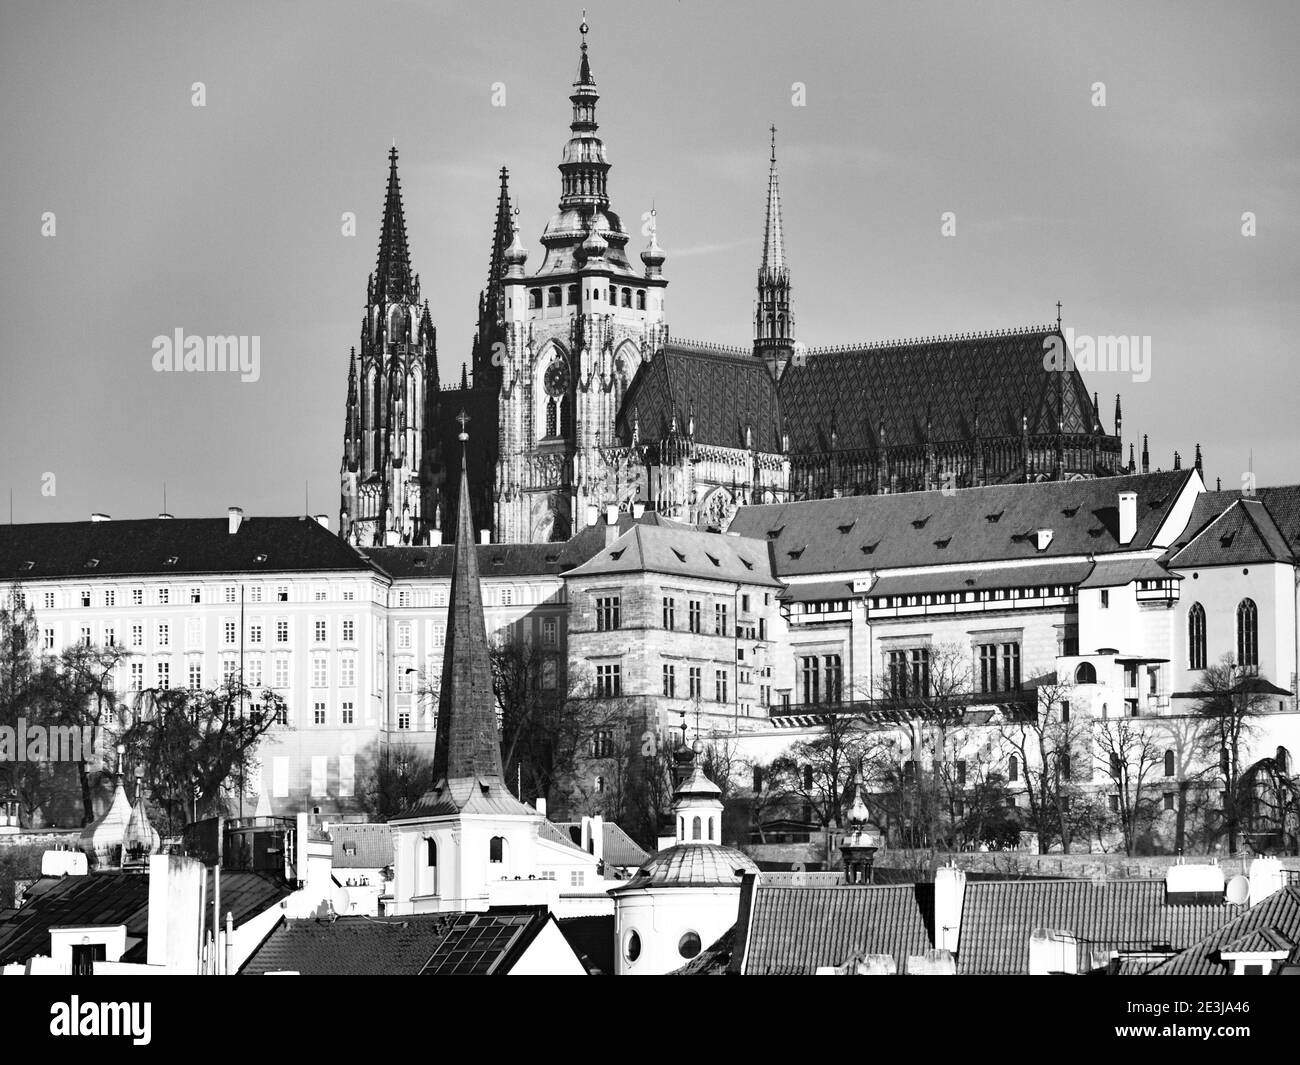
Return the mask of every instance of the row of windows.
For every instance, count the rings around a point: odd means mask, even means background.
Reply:
[[[646,293],[642,290],[633,290],[627,287],[619,288],[612,286],[608,289],[608,301],[611,305],[646,310]],[[579,304],[579,284],[573,283],[566,287],[558,286],[550,286],[545,291],[545,306],[549,308],[559,307],[564,305],[575,306]],[[540,310],[543,305],[543,288],[534,288],[529,290],[529,310]],[[606,290],[602,287],[596,287],[587,290],[589,298],[598,301],[606,299]],[[567,296],[567,301],[561,298]]]
[[[691,599],[687,601],[686,619],[688,632],[702,635],[703,600]],[[714,605],[714,632],[718,635],[732,635],[730,624],[730,604],[717,601]],[[671,596],[663,596],[662,600],[661,625],[665,630],[675,630],[677,626],[677,599]],[[767,618],[759,618],[757,627],[737,625],[735,633],[736,637],[763,640],[767,639]],[[749,594],[743,594],[738,597],[740,614],[749,614],[751,607]]]
[[[187,647],[199,647],[204,645],[202,618],[189,618],[185,624],[185,642]],[[123,646],[142,649],[145,645],[145,624],[141,622],[130,622],[123,627],[129,642]],[[227,617],[219,622],[222,643],[227,646],[238,645],[238,621]],[[159,621],[154,628],[154,647],[165,648],[172,646],[172,623]],[[263,618],[253,618],[248,621],[247,642],[254,645],[263,644],[266,630]],[[290,642],[290,619],[280,618],[272,622],[273,643],[286,644]],[[311,623],[312,643],[323,644],[328,642],[328,621],[322,618],[314,618]],[[355,642],[356,627],[354,618],[345,618],[340,621],[339,632],[341,641],[345,643]],[[102,626],[101,641],[104,646],[118,646],[118,624],[109,623]],[[79,629],[77,644],[89,647],[93,641],[92,627],[83,624]],[[52,627],[44,627],[42,633],[44,650],[55,649],[56,630]]]
[[[200,604],[204,602],[235,604],[240,602],[240,585],[226,585],[220,588],[193,585],[180,587],[162,586],[151,589],[139,586],[126,589],[108,588],[95,590],[83,588],[71,593],[70,605],[79,608],[103,607],[112,609],[118,606],[120,590],[122,603],[134,606],[144,606],[148,594],[148,605]],[[245,603],[290,602],[291,585],[275,585],[273,591],[260,584],[242,585]],[[314,585],[309,588],[308,601],[324,602],[329,600],[329,585]],[[57,609],[59,594],[56,590],[47,590],[41,593],[41,604],[46,609]],[[348,588],[341,591],[342,601],[355,601],[355,589]]]
[[[871,608],[894,608],[972,603],[1012,601],[1026,599],[1059,598],[1073,595],[1076,589],[1071,585],[1031,586],[1002,589],[989,589],[871,597]],[[821,604],[812,603],[804,604],[806,614],[819,611],[806,609],[810,607],[824,606],[826,610],[848,610],[847,601],[837,600]],[[1109,605],[1103,592],[1103,606]]]
[[[1236,664],[1243,666],[1259,666],[1258,608],[1252,599],[1246,598],[1238,604],[1235,614],[1236,646]],[[1195,670],[1207,669],[1206,624],[1206,613],[1203,606],[1198,602],[1189,609],[1187,635],[1188,651],[1187,655],[1189,668]]]

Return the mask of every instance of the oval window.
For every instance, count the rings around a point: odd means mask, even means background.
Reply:
[[[689,959],[696,957],[701,952],[702,943],[699,935],[693,931],[687,931],[679,941],[678,950],[682,958]]]
[[[639,958],[641,951],[641,940],[638,932],[634,930],[628,933],[625,943],[625,956],[629,962],[634,962]]]

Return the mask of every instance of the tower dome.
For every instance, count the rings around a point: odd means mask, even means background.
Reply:
[[[581,246],[582,253],[588,259],[603,258],[609,246],[607,241],[593,225]]]
[[[132,814],[132,809],[119,774],[109,806],[101,817],[85,826],[79,839],[79,848],[86,853],[91,868],[119,868],[122,863],[123,846]]]
[[[640,257],[646,268],[646,277],[659,277],[666,256],[657,241],[657,228],[653,223],[654,212],[652,209],[652,221],[649,244],[641,253]]]

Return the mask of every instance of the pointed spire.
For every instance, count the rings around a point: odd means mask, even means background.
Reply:
[[[771,128],[772,139],[763,254],[760,270],[760,279],[765,273],[770,280],[785,276],[788,270],[785,254],[780,196],[775,151],[775,138],[776,128],[773,124]]]
[[[395,144],[389,154],[390,166],[372,298],[394,301],[414,298],[414,289],[397,165],[398,153]]]
[[[1203,475],[1203,463],[1201,450],[1201,446],[1198,441],[1195,446],[1195,450],[1194,467],[1199,474]]]
[[[502,785],[504,780],[490,657],[484,617],[467,470],[467,415],[460,413],[462,454],[448,620],[434,760],[434,781],[438,782],[465,781]]]
[[[1143,449],[1141,455],[1141,472],[1145,474],[1150,472],[1150,465],[1149,444],[1147,434],[1143,434]]]
[[[460,389],[467,390],[469,386],[467,372],[467,364],[462,361],[462,368]]]
[[[500,170],[500,184],[487,286],[489,291],[505,276],[507,261],[506,256],[514,231],[508,183],[508,169],[503,166]]]

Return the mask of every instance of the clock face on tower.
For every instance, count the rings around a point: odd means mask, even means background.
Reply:
[[[565,393],[567,385],[567,373],[564,364],[557,359],[547,368],[544,378],[544,385],[548,394],[555,397],[561,396]]]

